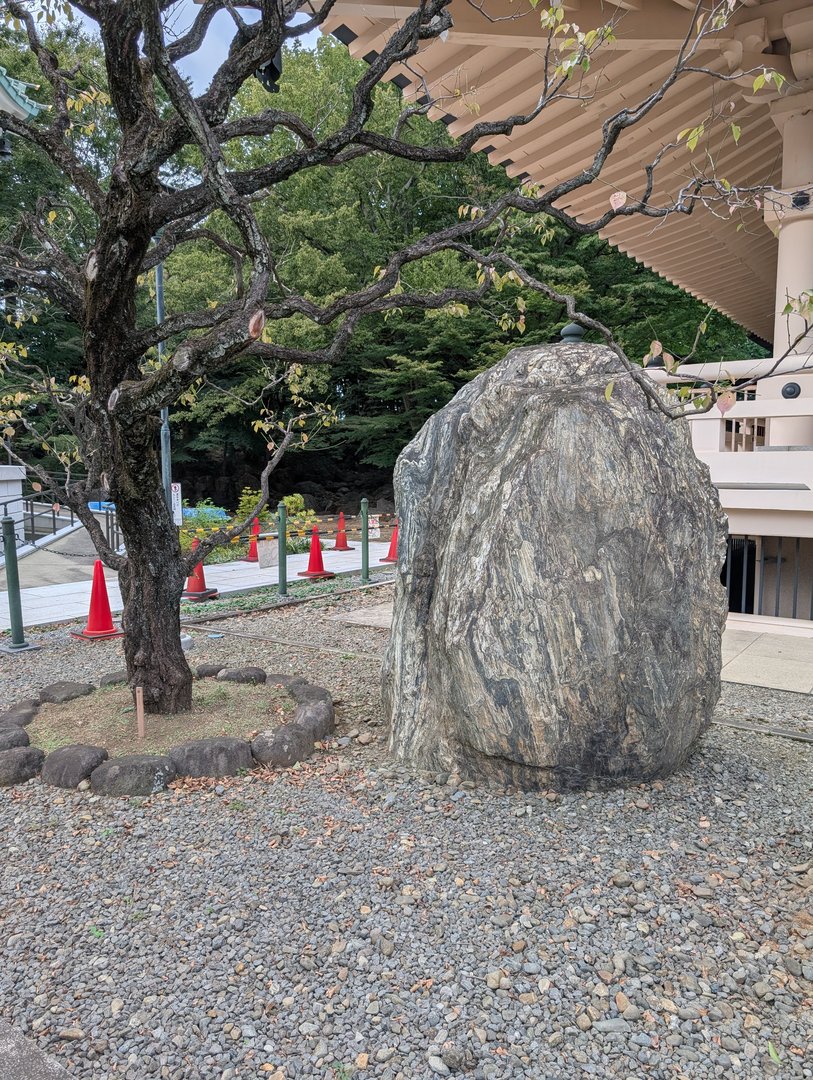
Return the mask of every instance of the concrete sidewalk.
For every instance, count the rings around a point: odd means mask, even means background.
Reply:
[[[90,602],[91,582],[90,578],[57,584],[42,585],[20,590],[24,624],[28,627],[75,620],[84,620],[87,616]],[[240,562],[209,565],[205,570],[207,586],[218,590],[223,596],[264,586],[277,585],[279,580],[278,567],[261,569],[257,563]],[[361,545],[357,544],[354,551],[346,552],[323,551],[324,569],[337,573],[357,571],[361,569]],[[116,573],[106,569],[105,574],[112,613],[120,612],[123,606]],[[301,581],[297,573],[306,569],[309,557],[307,553],[287,557],[287,574],[289,582]],[[379,567],[381,558],[387,555],[388,543],[371,542],[369,546],[370,568]],[[0,594],[0,630],[10,629],[8,595],[5,591]]]

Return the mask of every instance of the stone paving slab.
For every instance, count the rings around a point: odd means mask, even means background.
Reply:
[[[69,1075],[55,1059],[39,1050],[32,1042],[14,1028],[0,1020],[0,1077],[4,1080],[69,1080]]]
[[[813,693],[813,638],[794,634],[769,632],[761,622],[759,631],[741,629],[737,620],[730,620],[723,637],[722,657],[723,663],[721,675],[725,681],[804,693]],[[391,626],[393,610],[392,601],[333,615],[331,619],[355,625],[387,629]]]
[[[21,601],[25,627],[86,618],[88,613],[92,581],[86,580],[21,589]],[[237,562],[213,565],[205,567],[206,585],[225,595],[277,584],[279,580],[278,567],[260,568],[257,563]],[[337,573],[346,573],[361,570],[361,546],[357,545],[356,550],[349,552],[322,551],[325,570]],[[117,574],[107,570],[106,579],[111,610],[115,614],[123,609]],[[287,557],[287,576],[290,583],[300,580],[298,573],[307,567],[309,556],[305,553]],[[377,567],[380,559],[387,553],[389,544],[372,542],[369,546],[370,566]],[[0,593],[0,631],[10,627],[7,591]]]
[[[378,605],[374,605],[329,616],[329,619],[354,625],[374,627],[389,630],[391,626],[393,615],[393,602],[387,602]]]

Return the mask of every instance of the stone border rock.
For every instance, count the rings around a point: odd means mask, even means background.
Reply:
[[[48,785],[67,789],[92,790],[95,794],[112,796],[157,794],[177,777],[206,777],[219,778],[236,775],[259,765],[275,768],[286,768],[312,755],[315,743],[328,737],[335,729],[334,703],[329,691],[298,676],[266,673],[262,668],[206,664],[197,667],[196,677],[256,685],[283,686],[297,704],[291,720],[277,729],[260,732],[251,742],[228,735],[195,740],[173,747],[164,755],[135,754],[109,759],[106,748],[79,744],[62,747],[47,755],[39,748],[31,747],[25,727],[34,719],[42,703],[63,703],[96,691],[96,686],[86,683],[58,682],[43,689],[37,697],[19,701],[0,714],[0,787],[11,786],[39,776]],[[99,688],[126,681],[124,673],[101,676]]]

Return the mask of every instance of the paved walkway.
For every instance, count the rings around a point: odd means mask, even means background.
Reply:
[[[804,693],[813,693],[813,623],[803,621],[756,619],[748,616],[730,615],[723,639],[722,659],[723,663],[721,675],[725,681]],[[392,603],[383,603],[330,617],[351,624],[389,629],[392,619]]]
[[[92,581],[87,579],[23,588],[21,594],[24,623],[27,627],[87,618]],[[205,567],[206,586],[217,589],[222,596],[260,587],[279,584],[278,567],[262,569],[258,564],[239,561]],[[326,570],[341,573],[356,571],[361,569],[361,550],[360,544],[351,552],[322,551]],[[116,572],[106,569],[105,574],[112,613],[120,612],[123,606]],[[287,574],[289,582],[299,581],[298,572],[307,568],[308,553],[287,558]],[[373,542],[369,545],[370,567],[379,567],[379,560],[387,554],[389,544]],[[4,591],[0,593],[0,630],[9,629],[8,593]],[[31,559],[40,557],[32,554]]]

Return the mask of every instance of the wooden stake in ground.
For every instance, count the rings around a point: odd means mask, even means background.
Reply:
[[[140,686],[135,688],[137,728],[138,739],[143,740],[145,736],[144,707],[144,696],[143,687]]]

